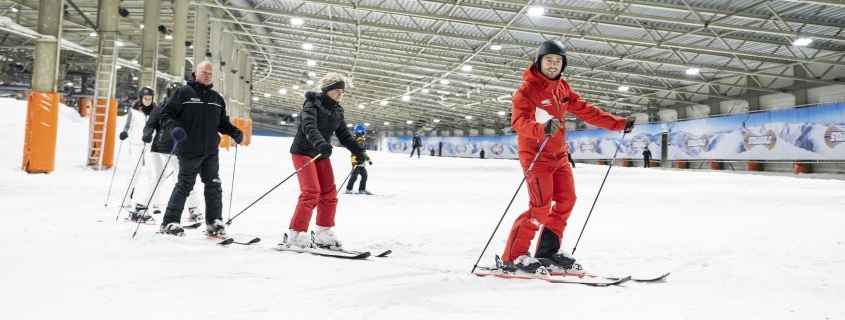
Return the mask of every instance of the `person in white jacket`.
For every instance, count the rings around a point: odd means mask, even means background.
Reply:
[[[151,218],[146,211],[145,202],[141,203],[143,199],[139,196],[135,189],[141,175],[143,162],[139,166],[137,163],[144,152],[146,148],[146,144],[142,140],[143,129],[146,123],[147,117],[156,106],[153,101],[154,91],[148,87],[144,87],[139,90],[139,99],[127,113],[125,124],[123,129],[118,138],[123,141],[128,139],[130,144],[129,153],[132,164],[132,168],[137,168],[138,172],[134,172],[133,177],[130,182],[129,189],[132,190],[132,198],[135,203],[135,209],[129,219],[135,221],[140,217],[134,213],[140,213],[141,220],[147,220]],[[146,214],[147,218],[143,218]]]

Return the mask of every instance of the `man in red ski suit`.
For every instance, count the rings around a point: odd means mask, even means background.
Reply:
[[[529,193],[529,208],[516,219],[510,232],[502,258],[507,265],[528,272],[535,272],[543,265],[569,270],[573,268],[575,261],[573,257],[560,249],[562,235],[576,200],[573,176],[568,161],[565,131],[562,122],[566,111],[588,123],[609,130],[630,132],[634,123],[633,117],[625,118],[616,117],[584,101],[561,76],[567,62],[565,49],[562,43],[556,40],[549,40],[540,44],[533,64],[523,72],[524,83],[514,93],[512,119],[512,126],[518,137],[518,153],[523,172],[527,171],[539,151],[539,157],[526,177]],[[541,229],[540,238],[533,258],[529,253],[529,248],[536,232]],[[548,135],[548,140],[543,149],[539,150]]]
[[[295,168],[302,168],[297,175],[299,182],[301,193],[289,226],[288,240],[285,245],[303,248],[317,246],[340,250],[343,246],[332,229],[335,225],[335,217],[337,202],[336,186],[330,159],[333,147],[330,142],[333,135],[337,137],[338,141],[356,157],[358,164],[362,164],[368,157],[364,149],[351,134],[345,121],[344,110],[340,103],[345,93],[346,83],[345,77],[338,73],[330,72],[318,82],[320,92],[306,92],[302,110],[300,116],[300,122],[290,150]],[[315,206],[317,213],[314,241],[307,231]],[[312,165],[305,165],[319,154],[320,155]]]

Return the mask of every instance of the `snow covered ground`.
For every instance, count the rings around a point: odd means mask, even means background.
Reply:
[[[517,161],[422,157],[373,152],[369,188],[376,196],[339,195],[337,232],[348,248],[368,250],[393,249],[390,258],[349,261],[272,250],[286,230],[298,195],[298,183],[292,178],[235,220],[229,230],[235,238],[262,237],[260,245],[221,247],[202,240],[198,230],[181,239],[154,234],[158,227],[142,225],[137,238],[130,238],[135,225],[114,220],[135,160],[121,156],[108,205],[104,207],[112,172],[85,169],[87,122],[65,106],[61,111],[56,171],[49,174],[26,174],[20,169],[26,103],[0,99],[0,139],[5,143],[0,158],[0,202],[3,206],[0,256],[0,319],[533,319],[845,319],[845,291],[845,181],[834,179],[805,179],[788,176],[613,167],[575,256],[593,272],[647,276],[671,271],[668,282],[657,284],[630,283],[620,287],[601,288],[471,276],[471,269],[521,179]],[[231,214],[239,212],[294,171],[288,151],[291,138],[254,137],[252,146],[239,148]],[[579,198],[565,235],[564,248],[572,249],[607,167],[581,164],[574,170]],[[526,208],[528,198],[523,188],[481,262],[488,264],[503,249],[506,233],[515,217]],[[220,152],[224,195],[224,216],[227,215],[235,149]],[[349,173],[348,152],[336,148],[332,158],[338,183]]]

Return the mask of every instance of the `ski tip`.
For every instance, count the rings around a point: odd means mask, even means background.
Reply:
[[[392,250],[387,250],[383,252],[375,256],[378,257],[386,257],[392,253]]]
[[[234,238],[228,238],[223,240],[217,243],[220,245],[228,245],[233,243],[234,242]]]

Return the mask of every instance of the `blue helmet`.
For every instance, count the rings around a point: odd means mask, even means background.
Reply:
[[[355,126],[353,131],[355,135],[366,135],[367,130],[365,125],[359,123]]]

